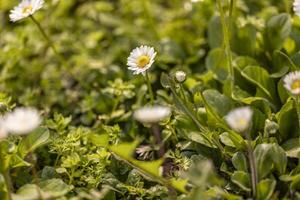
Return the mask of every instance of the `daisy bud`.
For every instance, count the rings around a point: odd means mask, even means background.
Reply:
[[[265,121],[265,132],[269,133],[270,134],[275,134],[279,128],[279,125],[275,122],[268,119]]]
[[[183,71],[177,71],[175,74],[175,78],[178,83],[183,83],[186,79],[186,73]]]
[[[151,107],[144,107],[139,109],[134,112],[134,115],[133,115],[136,120],[142,123],[157,123],[165,119],[170,116],[171,112],[171,110],[169,107],[163,106],[153,106]]]
[[[233,110],[230,112],[225,117],[225,119],[227,123],[233,130],[238,132],[241,133],[245,131],[249,128],[252,119],[253,111],[248,107],[242,107]]]

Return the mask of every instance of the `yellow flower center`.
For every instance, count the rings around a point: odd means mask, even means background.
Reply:
[[[247,125],[247,124],[246,120],[242,119],[239,120],[239,125],[243,126]]]
[[[144,68],[148,63],[149,65],[150,59],[150,57],[146,55],[144,55],[140,56],[137,60],[137,66],[140,68]]]
[[[29,6],[25,6],[22,10],[22,13],[25,14],[26,13],[30,13],[32,10],[33,9],[31,5],[27,5]]]
[[[294,90],[300,89],[300,80],[296,80],[292,83],[291,87],[293,91]]]

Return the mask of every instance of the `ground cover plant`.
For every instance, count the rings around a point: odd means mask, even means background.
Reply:
[[[0,0],[0,199],[7,200],[74,200],[87,199],[94,200],[169,199],[173,200],[226,199],[230,200],[249,199],[267,200],[272,199],[300,199],[300,53],[300,0],[282,0],[111,0]]]

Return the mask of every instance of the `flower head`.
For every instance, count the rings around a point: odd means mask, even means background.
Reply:
[[[127,60],[128,69],[133,71],[134,74],[141,74],[139,73],[145,74],[146,71],[151,67],[154,62],[155,57],[157,53],[155,51],[153,47],[145,46],[141,46],[139,47],[134,49],[130,54],[130,55]]]
[[[40,116],[36,110],[32,108],[16,108],[15,110],[7,114],[3,117],[3,122],[4,128],[7,132],[16,134],[20,134],[20,135],[29,133],[38,127],[41,121]]]
[[[183,71],[179,71],[175,72],[175,78],[177,82],[182,83],[186,80],[186,73]]]
[[[296,95],[300,95],[300,71],[295,71],[297,72],[292,72],[285,76],[284,80],[283,78],[284,86],[291,94]]]
[[[295,0],[293,4],[293,9],[296,15],[299,16],[300,16],[300,0]]]
[[[168,117],[171,113],[171,109],[169,107],[163,106],[154,106],[150,107],[144,107],[139,109],[134,112],[134,118],[140,122],[145,123],[157,123],[163,120]]]
[[[34,14],[35,12],[43,7],[44,1],[45,0],[22,0],[20,4],[18,6],[14,7],[14,9],[10,11],[10,15],[9,16],[11,21],[14,22],[18,21],[29,16]]]
[[[240,107],[242,108],[238,108],[231,111],[225,116],[225,119],[229,126],[234,130],[241,133],[242,132],[246,131],[249,127],[252,119],[253,111],[248,107]]]

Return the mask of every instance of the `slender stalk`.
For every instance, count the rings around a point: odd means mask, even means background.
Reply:
[[[161,158],[164,156],[165,152],[164,145],[162,139],[161,133],[157,124],[153,124],[151,128],[152,128],[152,131],[154,135],[156,146],[157,144],[159,148],[158,153],[158,157]]]
[[[6,190],[7,194],[6,193],[6,198],[3,199],[7,200],[5,199],[9,200],[12,200],[11,193],[11,184],[12,186],[9,172],[9,169],[5,169],[3,172],[3,174],[5,181]]]
[[[36,167],[35,169],[36,162],[32,153],[29,153],[30,160],[32,165],[32,170],[31,168],[32,172],[35,185],[36,183],[37,188],[36,188],[38,196],[38,198],[39,200],[43,200],[43,198],[39,185],[38,177]]]
[[[300,127],[300,95],[297,95],[295,98],[295,104],[297,112],[298,117],[299,129]]]
[[[286,13],[289,13],[289,15],[291,11],[290,8],[290,2],[289,1],[291,0],[284,0],[285,8]]]
[[[151,105],[154,105],[154,96],[152,88],[150,81],[148,72],[146,70],[146,77],[145,75],[147,84],[150,97],[151,101]]]
[[[183,85],[181,84],[179,84],[180,90],[182,96],[184,101],[187,102],[187,100],[186,96],[184,92]]]
[[[249,133],[246,132],[245,135],[247,142],[247,147],[249,163],[250,167],[251,176],[252,194],[254,200],[256,196],[256,189],[258,182],[258,176],[256,167],[256,163],[254,155],[254,151],[251,143],[251,139]]]
[[[230,31],[232,19],[234,11],[235,4],[235,0],[230,0],[230,5],[229,22],[229,29],[228,26],[226,24],[225,15],[224,11],[222,7],[222,3],[221,0],[217,0],[218,7],[220,14],[221,22],[223,30],[223,43],[225,51],[225,53],[227,57],[227,63],[229,67],[230,82],[231,90],[231,96],[233,96],[234,84],[234,71],[232,63],[232,56],[230,42]]]
[[[48,44],[55,54],[60,60],[64,65],[65,63],[65,62],[64,58],[60,55],[51,39],[50,38],[46,33],[45,31],[39,22],[35,19],[33,15],[30,15],[30,17],[31,19],[38,28],[44,38],[47,42]]]

